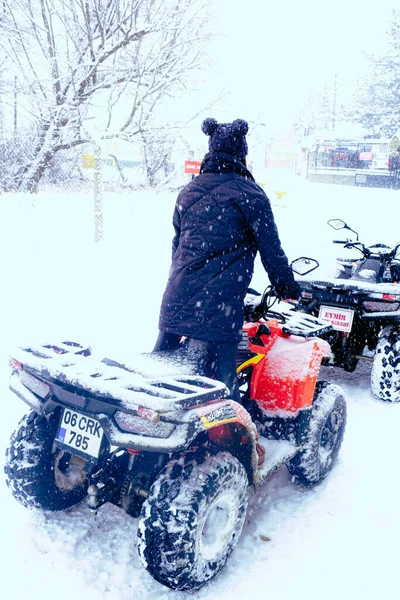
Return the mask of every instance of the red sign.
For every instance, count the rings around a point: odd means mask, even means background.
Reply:
[[[359,160],[372,160],[373,157],[372,152],[361,152],[359,156]]]
[[[185,163],[184,168],[184,172],[190,174],[199,174],[200,172],[201,161],[193,160],[186,160]]]

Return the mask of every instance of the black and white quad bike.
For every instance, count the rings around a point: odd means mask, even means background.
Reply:
[[[334,243],[344,244],[344,248],[357,251],[359,257],[337,258],[338,270],[334,278],[328,278],[312,280],[299,280],[302,293],[299,308],[332,324],[334,331],[327,332],[324,336],[333,351],[328,363],[350,372],[354,371],[360,359],[372,360],[371,383],[371,390],[375,398],[389,402],[400,402],[400,243],[393,248],[382,243],[366,246],[358,240],[358,234],[340,219],[332,219],[327,223],[335,229],[347,229],[355,234],[356,240],[335,240]]]
[[[16,499],[26,507],[50,511],[64,510],[84,501],[94,513],[106,502],[111,502],[138,519],[138,550],[144,566],[157,581],[176,590],[197,590],[218,573],[237,543],[245,521],[249,486],[259,487],[280,466],[285,465],[296,481],[306,486],[314,485],[326,477],[335,463],[342,441],[346,418],[345,400],[339,386],[317,380],[322,359],[330,353],[329,344],[316,336],[331,328],[319,320],[291,309],[273,315],[254,313],[250,302],[247,306],[243,340],[238,351],[238,368],[244,406],[230,399],[223,383],[197,374],[195,358],[190,352],[190,343],[176,351],[132,356],[130,362],[96,358],[86,346],[69,341],[22,347],[12,354],[10,389],[32,409],[21,421],[11,438],[5,468],[8,485]],[[256,447],[257,442],[265,447],[266,459],[260,467]]]

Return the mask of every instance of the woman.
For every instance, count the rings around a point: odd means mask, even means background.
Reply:
[[[240,401],[236,375],[236,354],[241,335],[244,315],[243,303],[254,269],[254,262],[257,251],[272,284],[282,299],[298,298],[299,289],[281,244],[268,197],[256,183],[246,164],[248,123],[242,119],[220,124],[210,117],[202,123],[202,131],[209,136],[209,151],[203,159],[199,173],[178,195],[173,217],[175,233],[172,246],[172,263],[161,307],[159,323],[160,333],[154,350],[168,350],[178,346],[182,337],[189,339],[191,347],[199,354],[200,370],[204,375],[218,379],[226,384],[235,400]]]

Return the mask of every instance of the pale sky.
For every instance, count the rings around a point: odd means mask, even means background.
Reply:
[[[214,16],[211,23],[216,35],[215,41],[209,42],[207,50],[212,55],[215,67],[209,68],[205,58],[202,79],[198,84],[199,92],[192,92],[190,85],[171,101],[178,115],[184,120],[192,117],[217,97],[222,87],[230,93],[219,110],[210,109],[206,114],[227,121],[239,118],[265,123],[270,133],[290,127],[299,108],[303,106],[310,90],[321,91],[325,83],[332,86],[336,74],[338,85],[338,102],[350,94],[352,80],[365,70],[367,63],[362,52],[377,53],[387,44],[385,34],[388,28],[391,11],[400,7],[395,0],[310,0],[210,0]],[[193,118],[193,138],[201,147],[204,142],[199,125],[203,115]],[[96,122],[88,122],[88,129],[92,125],[99,129],[104,121],[98,114]],[[96,98],[101,113],[103,104]]]
[[[392,9],[400,7],[394,0],[381,0],[374,2],[363,0],[335,0],[331,2],[312,0],[277,2],[266,0],[214,0],[216,13],[215,29],[220,29],[220,34],[214,44],[213,55],[219,70],[219,80],[225,78],[232,94],[227,105],[227,118],[260,116],[264,121],[279,125],[291,120],[291,115],[307,96],[308,90],[322,88],[325,82],[330,85],[338,74],[338,95],[346,96],[350,83],[367,66],[362,52],[379,52],[384,46],[386,32]]]

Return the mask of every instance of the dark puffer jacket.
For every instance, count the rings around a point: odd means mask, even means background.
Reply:
[[[242,163],[231,155],[220,153],[208,153],[204,158],[199,176],[193,179],[180,193],[177,199],[173,219],[175,234],[173,241],[172,262],[167,285],[162,302],[159,325],[160,330],[200,340],[223,342],[238,341],[243,323],[243,303],[253,272],[255,256],[258,250],[271,282],[284,298],[298,297],[298,288],[281,245],[268,198]]]

